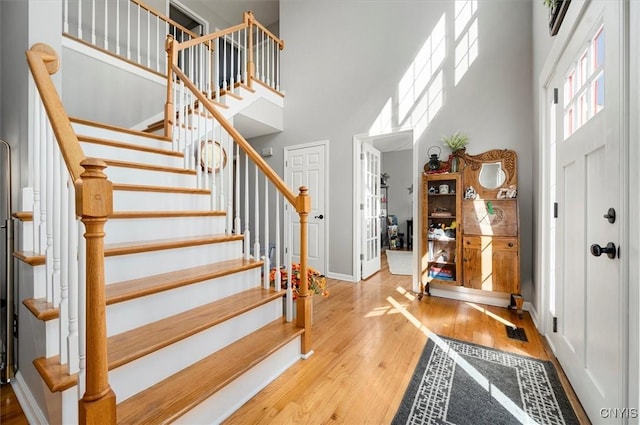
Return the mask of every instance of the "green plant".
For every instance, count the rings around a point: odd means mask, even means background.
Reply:
[[[468,143],[470,139],[468,135],[459,131],[457,131],[451,135],[443,137],[442,140],[446,146],[448,146],[451,150],[453,152],[457,151],[465,147]]]
[[[557,0],[543,0],[544,5],[549,8],[554,8],[556,6]]]

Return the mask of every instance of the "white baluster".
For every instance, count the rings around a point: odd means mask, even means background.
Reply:
[[[226,39],[222,39],[223,45],[223,85],[224,83],[223,90],[228,91],[227,68],[227,47],[228,43],[227,43]]]
[[[291,322],[293,319],[293,299],[292,268],[292,260],[293,244],[292,227],[290,224],[292,221],[291,213],[292,214],[296,213],[289,204],[287,217],[289,217],[288,223],[289,223],[287,230],[288,230],[287,244],[288,248],[286,257],[285,257],[288,280],[287,290],[286,295],[286,302],[287,306],[286,311],[286,318],[287,322]]]
[[[150,68],[151,66],[151,56],[150,58],[151,52],[151,23],[150,18],[151,20],[151,14],[148,12],[146,13],[147,17],[147,36],[146,34],[147,42],[147,67]]]
[[[245,222],[244,239],[244,258],[248,260],[250,257],[250,242],[249,219],[249,181],[248,160],[248,156],[245,152],[245,183],[244,192],[245,196],[244,215]]]
[[[142,31],[141,24],[141,8],[138,4],[137,7],[137,42],[136,46],[137,58],[137,64],[141,64],[141,29]]]
[[[78,38],[82,39],[83,35],[82,30],[82,1],[78,1],[78,29],[77,27],[78,34]]]
[[[86,269],[86,241],[84,237],[84,224],[78,219],[78,269],[78,315],[79,319],[78,334],[78,372],[79,376],[78,383],[78,389],[80,399],[84,395],[85,389],[86,359]]]
[[[267,83],[270,87],[274,87],[272,85],[272,50],[273,40],[268,35],[267,40],[267,45],[266,43],[267,52],[266,57],[267,65]]]
[[[260,225],[259,216],[260,212],[259,195],[259,169],[257,165],[255,165],[254,195],[254,227],[255,231],[254,240],[254,257],[256,260],[260,260],[260,246],[259,237]]]
[[[234,140],[235,156],[236,159],[235,164],[235,188],[234,186],[235,193],[234,220],[234,224],[233,228],[235,234],[240,234],[241,230],[241,224],[239,212],[240,210],[239,206],[240,194],[240,181],[239,177],[240,161],[239,145],[237,145]]]
[[[69,0],[64,0],[63,11],[64,16],[63,21],[63,32],[65,33],[69,33],[69,23],[68,19],[69,17],[69,13],[68,6]]]
[[[275,248],[274,255],[275,259],[276,279],[275,278],[276,286],[276,290],[281,290],[281,267],[280,244],[280,202],[281,196],[276,190],[275,197],[275,226]]]
[[[232,32],[231,36],[230,53],[230,91],[235,94],[235,74],[234,70],[235,66],[235,62],[233,54],[234,54],[234,35]]]
[[[162,21],[157,17],[155,18],[156,26],[156,38],[155,36],[156,44],[156,63],[155,70],[158,72],[164,72],[160,67],[160,58],[163,54],[163,41],[160,35],[160,26]]]
[[[61,215],[61,181],[60,168],[61,156],[56,142],[53,146],[53,156],[51,159],[53,163],[52,174],[52,209],[51,213],[52,219],[52,256],[53,260],[52,273],[53,295],[53,305],[57,307],[61,299],[60,279],[61,275],[61,224],[62,220]]]
[[[78,295],[79,289],[78,275],[79,265],[78,242],[78,230],[81,223],[75,216],[75,192],[73,183],[69,178],[68,185],[69,189],[68,204],[68,229],[69,233],[68,240],[69,241],[68,248],[69,252],[68,259],[68,272],[69,286],[68,303],[69,307],[68,326],[69,327],[67,344],[68,356],[69,374],[77,373],[79,369],[79,348],[78,319],[79,299]]]
[[[32,211],[33,223],[33,251],[38,254],[41,253],[40,246],[40,227],[41,221],[40,188],[41,156],[40,152],[42,135],[41,133],[44,110],[40,99],[38,90],[34,87],[34,103],[35,107],[34,116],[34,132],[32,141],[33,149],[33,161],[30,165],[30,169],[33,174],[33,207]]]
[[[225,166],[225,159],[224,152],[229,152],[225,146],[229,143],[225,140],[228,140],[228,134],[219,125],[221,134],[220,137],[221,150],[220,155],[221,155],[220,162],[221,165],[219,174],[220,178],[219,189],[219,206],[220,210],[225,210],[225,192],[226,194],[225,185],[225,180],[224,176],[227,169]],[[229,231],[230,227],[227,222],[226,230]],[[227,220],[229,215],[227,212]]]
[[[206,90],[207,98],[211,100],[212,92],[212,80],[211,82],[212,74],[212,66],[214,62],[213,54],[215,54],[210,47],[211,45],[209,41],[208,46],[209,46],[206,51],[206,79],[207,83]]]
[[[61,229],[60,234],[60,245],[61,249],[60,254],[60,294],[59,317],[60,345],[60,363],[64,364],[68,363],[68,351],[67,346],[69,327],[68,328],[69,307],[68,303],[69,289],[69,216],[69,199],[68,174],[66,167],[62,166],[59,171],[60,177],[61,192],[60,207],[60,216],[61,220],[60,225]]]
[[[237,32],[238,36],[236,52],[237,63],[236,70],[237,74],[236,75],[236,82],[240,83],[241,81],[241,76],[242,72],[241,67],[241,60],[242,46],[241,42],[242,30],[241,30]]]
[[[266,81],[265,74],[265,55],[266,57],[265,50],[265,33],[262,31],[260,31],[261,37],[261,41],[260,45],[261,51],[260,55],[261,61],[261,76],[260,80],[264,82]]]
[[[120,56],[120,2],[122,1],[118,0],[116,2],[116,54]]]
[[[46,233],[45,264],[47,284],[46,288],[47,292],[47,302],[54,302],[54,297],[58,297],[54,295],[53,278],[53,210],[54,191],[53,170],[53,158],[54,154],[53,147],[55,142],[50,125],[47,125],[45,141],[46,145],[46,155],[44,163],[46,171],[45,173],[46,179]]]
[[[268,194],[269,180],[265,174],[264,205],[264,241],[263,245],[265,250],[263,271],[264,270],[263,277],[264,275],[264,289],[269,289],[270,261],[269,225],[269,209]],[[256,185],[256,191],[259,189]]]
[[[105,0],[104,5],[104,49],[108,51],[108,4],[109,2]]]
[[[131,60],[131,5],[130,1],[126,1],[127,7],[127,59]]]
[[[216,99],[219,103],[220,99],[220,38],[216,38],[215,41],[216,45],[215,50],[215,77],[216,95]]]
[[[92,0],[91,19],[91,43],[96,46],[96,35],[95,31],[96,27],[96,4],[95,0]]]
[[[276,54],[277,58],[276,67],[276,90],[280,92],[280,60],[281,58],[279,45],[277,45],[276,48]]]

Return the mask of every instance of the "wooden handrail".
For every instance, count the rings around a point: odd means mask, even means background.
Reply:
[[[217,38],[219,38],[237,31],[247,28],[246,24],[242,23],[226,29],[217,31],[216,32],[197,37],[180,43],[176,48],[179,51],[202,43],[206,43]]]
[[[230,135],[240,147],[258,167],[274,185],[278,190],[299,213],[304,212],[297,208],[306,208],[308,203],[298,201],[297,197],[289,188],[279,175],[273,171],[273,170],[228,120],[214,107],[212,103],[177,66],[173,63],[172,70],[178,78],[196,97]],[[177,43],[174,39],[172,43]]]
[[[76,135],[71,125],[69,118],[64,109],[62,102],[50,77],[58,69],[56,52],[46,44],[39,43],[34,45],[26,52],[27,62],[47,113],[55,136],[57,140],[67,168],[74,181],[78,180],[83,170],[81,163],[85,157]]]
[[[148,11],[150,13],[154,15],[175,27],[179,28],[182,31],[188,34],[193,38],[199,37],[199,35],[195,33],[178,23],[174,21],[170,18],[138,0],[129,0],[133,3]]]
[[[252,11],[246,11],[243,16],[243,21],[249,26],[253,25],[257,27],[263,31],[270,38],[278,42],[280,50],[284,50],[284,41],[280,39],[280,38],[276,36],[263,25],[258,21],[256,20]]]

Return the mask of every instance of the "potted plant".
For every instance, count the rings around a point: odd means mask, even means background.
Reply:
[[[442,139],[445,145],[449,147],[452,153],[450,170],[453,172],[458,172],[458,166],[457,155],[461,153],[460,151],[464,151],[466,146],[471,138],[468,135],[457,130],[456,132],[448,136],[444,136]]]

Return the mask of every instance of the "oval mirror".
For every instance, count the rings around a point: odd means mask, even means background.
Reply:
[[[501,162],[496,162],[494,163],[484,163],[481,168],[478,179],[480,184],[487,189],[494,189],[498,188],[505,182],[506,176],[504,171],[501,166]]]

